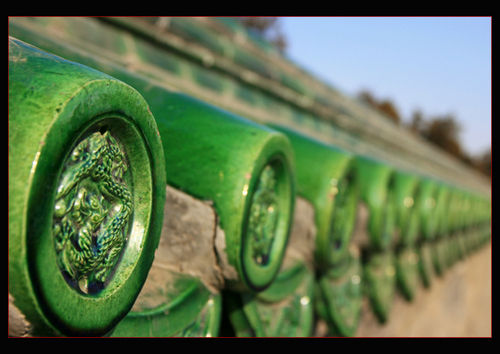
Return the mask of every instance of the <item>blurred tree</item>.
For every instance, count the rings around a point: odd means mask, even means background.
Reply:
[[[422,137],[443,149],[468,165],[474,168],[480,172],[491,178],[491,148],[478,156],[471,156],[462,147],[460,141],[459,134],[462,128],[453,115],[436,116],[428,120],[425,120],[421,111],[416,109],[413,114],[408,126],[411,131],[422,136]]]
[[[389,100],[384,100],[380,101],[375,98],[370,92],[366,90],[362,90],[358,95],[359,99],[383,114],[395,123],[400,125],[401,118],[398,112],[393,103]]]
[[[399,124],[401,119],[400,118],[399,114],[391,101],[388,100],[384,100],[378,104],[378,109],[386,115],[397,124]]]
[[[363,91],[359,92],[358,97],[360,100],[371,106],[375,108],[377,108],[377,104],[376,100],[372,94],[369,91],[365,90],[361,90]]]
[[[243,25],[248,29],[259,35],[270,43],[275,47],[282,53],[284,53],[287,47],[287,41],[285,35],[282,33],[280,25],[279,18],[275,17],[241,17],[240,20]]]
[[[408,128],[414,133],[418,135],[422,135],[422,131],[424,130],[424,120],[422,112],[419,110],[415,110],[412,115]]]
[[[492,174],[491,165],[491,148],[489,148],[483,153],[473,159],[473,163],[477,170],[483,173],[489,177],[491,178],[491,172]]]
[[[464,160],[464,153],[459,140],[459,135],[461,128],[459,124],[452,115],[449,114],[444,116],[438,116],[431,119],[426,125],[425,129],[421,132],[423,137],[444,150],[457,157]]]
[[[421,110],[418,109],[413,112],[409,122],[405,125],[409,130],[427,140],[462,161],[466,164],[491,177],[491,149],[478,156],[470,156],[463,148],[461,144],[459,134],[462,128],[453,115],[451,114],[436,116],[429,118],[425,118]],[[381,101],[377,100],[372,93],[367,90],[363,90],[358,93],[358,99],[373,108],[382,113],[397,124],[401,123],[401,118],[395,107],[391,101],[386,99]]]

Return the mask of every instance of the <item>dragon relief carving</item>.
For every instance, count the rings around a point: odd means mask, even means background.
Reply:
[[[57,188],[53,222],[53,233],[58,264],[68,282],[85,293],[89,292],[98,284],[102,289],[110,277],[114,269],[127,241],[128,223],[133,210],[132,195],[123,176],[127,171],[127,163],[125,154],[114,137],[107,131],[93,133],[81,141],[73,150],[66,162]]]
[[[253,259],[260,265],[265,265],[269,262],[269,258],[277,227],[279,212],[278,201],[278,197],[276,193],[276,178],[274,169],[270,166],[265,166],[261,174],[251,203],[248,226],[248,233],[251,238]]]

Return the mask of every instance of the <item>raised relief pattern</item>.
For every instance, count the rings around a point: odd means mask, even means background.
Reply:
[[[124,178],[127,171],[127,162],[125,154],[114,137],[107,131],[103,133],[97,131],[81,141],[74,149],[65,164],[57,190],[53,222],[53,233],[58,264],[66,279],[72,286],[85,293],[97,292],[105,286],[110,278],[127,241],[129,220],[132,213],[132,195]]]
[[[276,178],[274,169],[270,166],[266,166],[261,173],[256,189],[253,196],[250,212],[248,230],[248,234],[251,238],[252,242],[252,255],[255,262],[261,265],[265,265],[269,262],[269,258],[273,241],[275,237],[279,213],[278,202],[278,197],[275,190],[276,186]]]

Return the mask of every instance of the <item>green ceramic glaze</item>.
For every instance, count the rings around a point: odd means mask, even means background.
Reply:
[[[465,227],[468,229],[480,225],[489,224],[491,220],[491,202],[488,200],[480,196],[471,193],[467,193],[465,197],[466,199],[466,206],[462,212],[463,217],[467,220]]]
[[[395,255],[395,263],[397,280],[397,284],[403,295],[406,300],[411,301],[414,299],[415,293],[417,288],[420,283],[419,264],[419,255],[414,246],[409,246],[398,250]]]
[[[482,200],[477,196],[471,193],[470,195],[469,193],[469,209],[468,213],[467,213],[470,219],[469,224],[471,227],[481,223],[481,222],[483,218],[485,207],[485,202]]]
[[[208,48],[218,54],[223,55],[227,52],[226,44],[220,36],[217,36],[213,33],[198,25],[195,20],[185,17],[179,18],[173,17],[169,19],[168,27],[170,31],[181,36],[187,40],[198,44]]]
[[[461,191],[462,202],[462,206],[458,214],[457,219],[458,219],[457,223],[457,227],[462,231],[466,230],[474,225],[474,224],[479,223],[479,213],[481,212],[474,209],[474,195],[467,191]]]
[[[326,269],[343,261],[348,255],[348,250],[356,218],[356,213],[359,194],[359,189],[356,172],[353,165],[354,155],[332,146],[324,144],[286,127],[273,125],[272,127],[286,134],[292,145],[295,154],[296,166],[297,194],[306,199],[314,206],[317,232],[316,237],[315,262],[321,269]]]
[[[394,235],[396,223],[396,210],[394,190],[395,182],[395,177],[393,168],[378,161],[365,157],[357,156],[355,160],[355,165],[359,180],[360,186],[360,198],[367,206],[369,210],[369,217],[367,233],[371,242],[369,247],[379,250],[388,250],[394,241]]]
[[[462,231],[468,228],[472,223],[474,215],[472,212],[471,207],[470,201],[471,197],[469,191],[458,189],[460,190],[456,190],[456,198],[460,200],[460,206],[456,209],[455,216],[454,229],[457,231]]]
[[[62,272],[68,277],[68,281],[87,293],[100,284],[106,284],[127,241],[129,222],[133,209],[131,188],[124,181],[128,163],[124,150],[107,130],[105,133],[95,132],[80,142],[71,153],[63,168],[55,200],[53,231],[58,262]]]
[[[439,238],[432,243],[431,251],[432,253],[432,259],[434,270],[437,275],[442,276],[446,268],[446,260],[447,242],[447,238]]]
[[[465,192],[464,197],[465,201],[463,210],[461,212],[461,217],[464,218],[464,229],[470,228],[480,223],[481,221],[481,216],[482,210],[481,210],[484,206],[476,202],[476,197],[474,194]]]
[[[467,231],[461,231],[456,236],[456,240],[458,253],[458,257],[461,261],[462,260],[466,257],[467,252],[466,247],[466,239]]]
[[[278,222],[278,218],[280,214],[280,205],[276,191],[276,186],[277,182],[275,169],[270,165],[265,166],[260,175],[251,201],[247,224],[247,241],[246,248],[248,251],[245,258],[249,262],[257,264],[261,266],[265,266],[269,263],[269,259],[277,230]]]
[[[279,270],[287,243],[293,211],[294,199],[293,151],[286,137],[282,134],[181,94],[151,89],[143,92],[148,100],[155,115],[164,144],[165,153],[169,155],[168,169],[169,183],[195,197],[212,201],[219,217],[221,228],[225,231],[226,251],[229,262],[238,271],[240,284],[251,290],[262,290],[269,286]]]
[[[450,253],[451,258],[450,262],[452,266],[458,262],[461,258],[462,254],[461,253],[459,237],[460,233],[456,232],[450,237],[451,251],[451,255]]]
[[[419,184],[420,181],[418,177],[398,170],[395,175],[395,187],[394,187],[397,215],[397,221],[396,225],[399,230],[399,238],[395,256],[396,265],[397,283],[404,297],[409,301],[413,300],[416,288],[419,284],[418,253],[416,249],[416,243],[420,234],[420,224],[419,205],[420,201]]]
[[[219,331],[221,311],[221,294],[211,294],[206,287],[196,278],[181,275],[170,284],[164,284],[169,290],[158,294],[163,298],[155,301],[153,306],[148,301],[147,294],[139,298],[140,303],[136,303],[133,310],[116,326],[112,333],[112,337],[206,337],[217,336]]]
[[[316,309],[320,317],[324,319],[328,324],[331,335],[338,336],[354,336],[358,327],[361,316],[362,299],[363,295],[362,286],[362,270],[361,261],[358,255],[350,253],[344,264],[332,269],[319,277],[317,281]]]
[[[353,155],[335,147],[324,144],[286,127],[273,125],[273,127],[285,133],[292,143],[296,159],[297,193],[310,202],[314,207],[317,232],[316,236],[315,263],[321,271],[320,278],[320,284],[317,299],[323,304],[324,312],[324,317],[332,330],[341,335],[350,336],[355,332],[359,319],[361,299],[361,269],[359,259],[355,259],[349,251],[350,242],[355,222],[359,192],[359,188]]]
[[[467,227],[473,227],[476,225],[481,223],[481,218],[484,208],[484,204],[479,202],[479,198],[475,194],[471,193],[467,193],[467,210],[464,210],[463,213],[467,219]]]
[[[491,227],[491,223],[490,225],[486,224],[488,225],[484,225],[481,229],[482,245],[484,246],[491,242],[491,233],[492,235]]]
[[[423,286],[427,288],[431,286],[432,282],[433,268],[432,249],[432,244],[429,242],[425,242],[417,245],[418,259],[418,266],[419,272]]]
[[[179,332],[174,336],[189,337],[217,337],[219,333],[222,309],[222,298],[221,294],[211,294],[205,306],[199,313],[195,321]]]
[[[449,186],[443,183],[439,183],[437,187],[436,206],[436,215],[437,221],[436,234],[436,238],[433,244],[432,251],[434,268],[437,275],[442,275],[447,267],[447,262],[448,244],[447,240],[449,236],[450,226],[449,212],[450,210],[450,190]]]
[[[436,211],[437,206],[438,184],[435,180],[423,177],[420,181],[416,199],[419,201],[415,206],[419,217],[420,225],[420,235],[417,239],[417,244],[416,249],[418,253],[419,263],[419,271],[422,283],[426,288],[430,287],[432,282],[432,275],[434,274],[433,265],[433,240],[435,239],[439,220]]]
[[[452,247],[453,251],[452,254],[452,264],[454,264],[463,258],[464,254],[462,247],[462,243],[461,238],[462,233],[460,232],[456,232],[451,238]]]
[[[450,222],[449,218],[450,206],[450,190],[449,186],[443,183],[439,183],[438,188],[436,200],[436,214],[438,221],[436,235],[437,238],[443,238],[447,236],[450,230]]]
[[[144,99],[131,87],[103,73],[43,52],[14,38],[9,38],[9,291],[15,299],[15,304],[34,327],[34,335],[101,335],[109,331],[130,309],[145,280],[157,246],[162,223],[166,181],[164,155],[156,123]]]
[[[296,262],[294,265],[290,266],[286,269],[280,271],[271,286],[255,295],[258,299],[269,303],[278,302],[293,294],[303,281],[309,271],[302,262]]]
[[[223,317],[220,335],[224,337],[256,337],[257,335],[245,313],[243,310],[243,305],[241,297],[241,294],[230,291],[226,291],[222,293],[223,303]]]
[[[492,226],[488,225],[486,226],[480,227],[475,230],[471,233],[472,249],[472,251],[476,251],[489,242],[491,237],[491,227]]]
[[[464,236],[464,241],[465,251],[467,256],[471,254],[472,252],[472,243],[473,235],[475,230],[473,229],[471,229],[466,232]]]
[[[453,194],[453,203],[454,207],[453,214],[453,220],[452,225],[453,231],[459,231],[467,228],[470,222],[470,217],[469,212],[470,214],[469,201],[468,195],[465,190],[458,189],[454,189]]]
[[[363,282],[373,310],[378,320],[382,323],[387,322],[392,306],[395,293],[396,277],[396,272],[394,262],[394,256],[392,252],[384,251],[386,252],[371,253],[363,263],[364,267],[364,275]]]
[[[144,77],[133,73],[98,57],[94,57],[28,32],[26,36],[42,43],[45,47],[59,54],[98,69],[131,85],[143,95],[156,119],[163,143],[164,153],[168,155],[167,172],[170,184],[197,198],[213,202],[222,228],[225,233],[227,260],[236,270],[240,278],[230,284],[238,288],[260,291],[268,287],[279,270],[287,241],[293,212],[295,192],[293,151],[287,138],[281,133],[185,95],[167,90]]]
[[[437,189],[437,183],[433,180],[426,178],[422,178],[421,180],[417,198],[419,202],[416,206],[419,211],[421,228],[421,237],[422,241],[429,241],[435,238],[437,228],[437,224],[438,220],[436,215]]]
[[[399,230],[399,244],[406,246],[410,246],[414,245],[420,233],[420,220],[418,210],[420,201],[419,198],[419,178],[416,176],[398,171],[395,174],[395,180],[394,189],[396,209],[397,218],[396,221],[396,226]]]
[[[230,298],[226,302],[229,315],[229,321],[235,336],[242,337],[307,337],[312,335],[313,323],[314,275],[301,262],[290,268],[282,271],[270,287],[262,293],[252,294],[248,292],[226,294]],[[287,289],[286,293],[283,289]]]
[[[491,222],[492,203],[491,199],[480,198],[478,201],[479,205],[478,212],[479,210],[479,223],[486,224],[490,224]]]
[[[459,229],[463,224],[466,218],[460,218],[460,213],[463,208],[464,204],[464,200],[462,192],[457,188],[449,185],[449,209],[447,214],[448,224],[449,233],[453,233]]]

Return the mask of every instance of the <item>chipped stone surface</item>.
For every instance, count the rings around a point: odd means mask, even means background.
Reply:
[[[179,271],[200,277],[211,287],[221,287],[221,280],[216,267],[217,260],[215,254],[213,244],[216,221],[215,213],[209,205],[168,186],[163,232],[159,248],[158,258],[162,263],[177,267]]]
[[[351,243],[355,245],[360,249],[368,246],[370,241],[368,236],[367,231],[369,216],[369,211],[368,207],[363,201],[358,204],[355,227],[354,228]]]
[[[215,234],[215,248],[218,259],[218,265],[222,274],[223,278],[229,281],[237,281],[238,277],[237,271],[229,262],[225,251],[226,247],[225,234],[224,232],[217,223]]]
[[[286,268],[296,260],[303,260],[312,270],[314,266],[314,252],[316,232],[314,209],[312,205],[306,200],[297,196],[295,204],[294,221],[290,233],[287,249],[284,258],[282,268]]]
[[[8,335],[16,337],[27,337],[31,335],[32,326],[27,320],[20,310],[14,305],[14,298],[9,292],[8,324]]]
[[[155,258],[145,283],[131,311],[137,312],[154,308],[164,303],[169,294],[176,291],[172,287],[180,276],[187,275],[199,278],[211,292],[216,293],[223,285],[222,273],[219,269],[213,245],[216,221],[215,213],[209,204],[196,199],[174,188],[167,186],[163,225],[159,245],[155,253]]]

